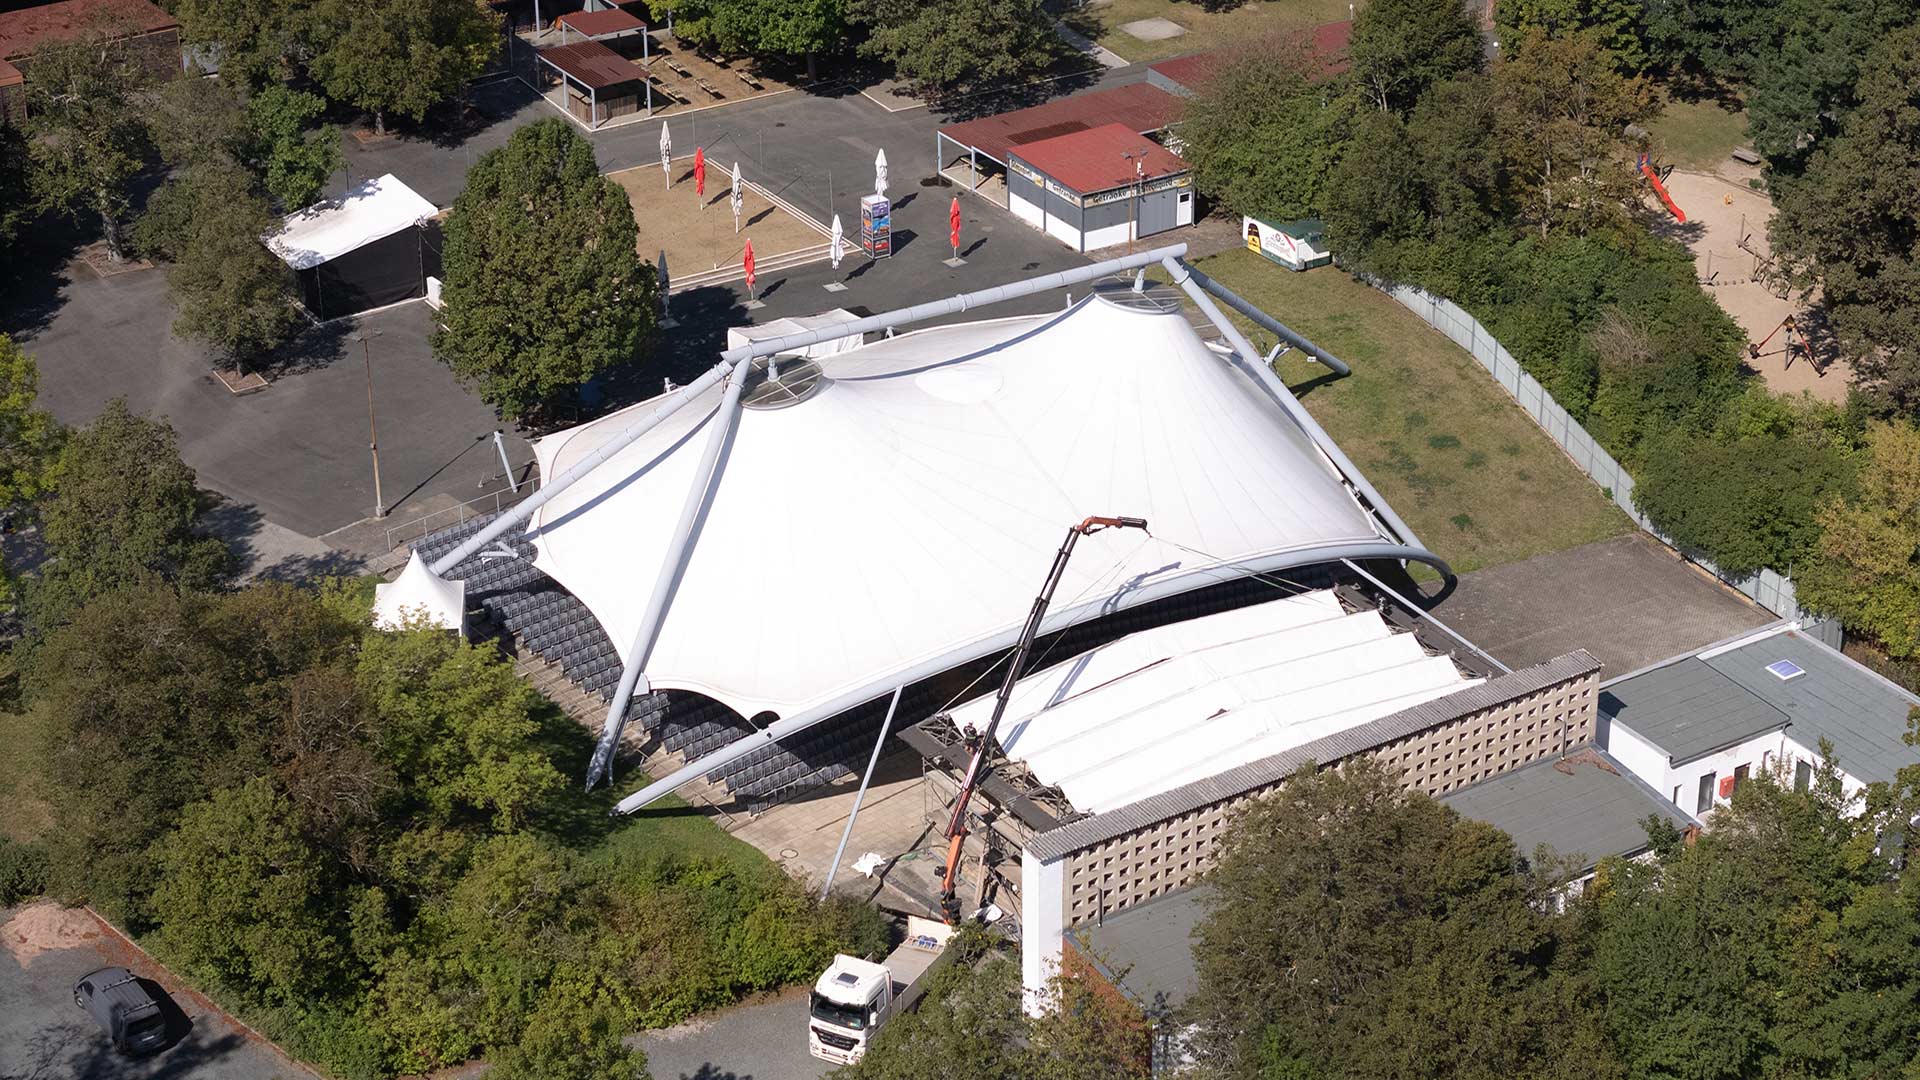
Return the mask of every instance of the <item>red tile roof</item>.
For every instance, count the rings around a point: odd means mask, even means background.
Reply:
[[[20,85],[24,82],[22,73],[13,65],[0,58],[0,87]]]
[[[641,68],[597,40],[541,49],[538,53],[540,58],[551,63],[575,81],[593,90],[599,90],[623,83],[639,81],[644,77]]]
[[[1124,155],[1145,152],[1143,172],[1145,180],[1186,172],[1190,168],[1184,160],[1125,125],[1116,123],[1014,146],[1010,153],[1081,195],[1109,190],[1133,183],[1136,178],[1135,162]]]
[[[168,14],[147,0],[61,0],[52,3],[0,13],[0,59],[18,59],[49,43],[71,40],[91,32],[103,32],[115,37],[130,37],[178,28],[179,24]]]
[[[560,16],[557,21],[566,25],[570,30],[585,35],[589,38],[646,29],[646,23],[627,11],[619,8],[592,12],[573,12]]]
[[[1321,25],[1282,36],[1279,41],[1282,47],[1294,44],[1304,46],[1318,62],[1320,77],[1331,77],[1347,70],[1350,64],[1347,52],[1352,25],[1350,20]],[[1201,91],[1219,69],[1234,58],[1245,54],[1245,50],[1236,49],[1189,55],[1151,65],[1152,71],[1190,92]]]
[[[1159,130],[1177,118],[1181,107],[1180,99],[1156,87],[1142,83],[1082,94],[1011,112],[943,127],[941,133],[962,146],[972,146],[979,152],[1004,164],[1009,147],[1117,123],[1135,134]]]

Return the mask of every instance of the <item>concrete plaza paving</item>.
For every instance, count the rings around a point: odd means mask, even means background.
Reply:
[[[648,1072],[657,1080],[813,1080],[826,1075],[835,1066],[811,1056],[807,1048],[807,987],[795,987],[776,995],[769,995],[726,1010],[702,1015],[675,1027],[647,1032],[638,1040],[648,1059]]]
[[[1603,662],[1602,678],[1610,678],[1773,621],[1775,617],[1643,534],[1635,533],[1464,575],[1456,592],[1432,612],[1491,655],[1516,668],[1538,663],[1583,647]]]

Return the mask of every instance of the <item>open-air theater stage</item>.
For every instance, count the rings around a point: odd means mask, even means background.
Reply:
[[[1182,244],[851,322],[847,313],[740,336],[714,369],[689,385],[536,443],[543,488],[516,508],[427,538],[398,582],[382,587],[381,618],[416,602],[449,626],[491,621],[609,704],[596,777],[622,742],[679,755],[687,764],[623,800],[629,812],[698,777],[725,784],[739,804],[755,811],[861,768],[898,689],[892,732],[992,689],[1066,529],[1092,514],[1145,517],[1149,531],[1102,531],[1083,540],[1060,585],[1035,656],[1054,663],[1131,632],[1272,599],[1290,590],[1352,580],[1355,565],[1393,572],[1413,560],[1452,574],[1412,534],[1214,303],[1245,304],[1181,262]],[[908,324],[1068,288],[1074,300],[1063,311],[907,330]],[[1168,290],[1140,291],[1132,272],[1151,265],[1168,271],[1223,339],[1203,342]],[[1338,371],[1345,367],[1288,331],[1283,334]]]

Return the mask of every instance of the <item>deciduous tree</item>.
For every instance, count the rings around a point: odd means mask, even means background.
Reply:
[[[527,1025],[518,1042],[493,1056],[489,1075],[504,1080],[651,1080],[644,1052],[624,1047],[622,1040],[627,1031],[622,1010],[615,1004],[594,994],[593,989],[566,982],[551,983],[528,1018]]]
[[[1355,95],[1314,80],[1314,62],[1297,48],[1275,54],[1255,53],[1229,62],[1216,71],[1203,91],[1188,101],[1178,130],[1183,155],[1192,166],[1196,186],[1211,199],[1242,213],[1280,221],[1315,216],[1355,114],[1364,108]]]
[[[62,431],[50,413],[37,407],[38,370],[33,358],[5,335],[0,333],[0,510],[12,523],[31,511],[33,504],[48,492]],[[0,602],[11,602],[14,595],[14,578],[0,555]]]
[[[636,226],[626,192],[599,174],[592,146],[563,120],[547,119],[518,129],[504,148],[488,152],[475,164],[446,224],[444,307],[432,342],[437,355],[488,402],[512,419],[531,417],[568,401],[580,385],[602,373],[639,359],[657,312],[656,278],[650,264],[636,256]]]
[[[29,154],[26,140],[15,125],[0,125],[0,244],[10,245],[23,227],[29,222],[33,207],[33,197],[29,182]]]
[[[1510,0],[1496,7],[1498,37],[1504,46],[1522,45],[1528,33],[1537,31],[1548,37],[1562,37],[1587,32],[1609,53],[1620,70],[1626,74],[1638,74],[1648,66],[1650,57],[1642,34],[1647,5],[1644,0]]]
[[[292,805],[262,776],[185,808],[178,826],[155,847],[153,855],[157,878],[153,906],[162,919],[158,939],[164,950],[201,978],[280,1004],[293,1004],[332,986],[345,955],[330,918],[335,883],[323,857],[301,837]]]
[[[124,258],[123,228],[132,198],[132,186],[151,149],[145,123],[145,98],[155,79],[133,51],[114,45],[102,34],[41,46],[29,58],[34,77],[27,81],[27,129],[33,187],[42,205],[70,213],[86,212],[98,217],[111,260]]]
[[[384,133],[389,112],[420,120],[429,108],[459,96],[466,83],[484,72],[499,47],[499,16],[477,0],[323,0],[314,15],[322,45],[308,65],[330,97],[373,113],[376,131]]]
[[[1682,549],[1709,559],[1725,573],[1741,577],[1763,568],[1790,573],[1812,550],[1819,533],[1815,510],[1829,499],[1852,491],[1856,466],[1841,450],[1796,439],[1769,436],[1725,441],[1681,434],[1661,440],[1647,456],[1632,495],[1637,507]]]
[[[224,542],[198,533],[203,503],[192,469],[181,460],[171,425],[133,414],[122,399],[113,399],[95,420],[72,434],[56,459],[53,496],[42,503],[42,532],[50,557],[29,591],[29,615],[37,627],[49,629],[80,604],[119,587],[153,583],[196,589],[216,584],[227,569],[230,555]]]
[[[930,5],[919,0],[848,0],[848,18],[868,26],[868,38],[860,47],[862,53],[891,62],[897,75],[911,83],[918,93],[937,98],[1020,85],[1038,76],[1066,54],[1051,17],[1039,0],[954,0]]]
[[[246,105],[250,134],[250,158],[266,190],[284,211],[296,211],[317,201],[330,177],[344,162],[339,130],[332,125],[315,123],[324,114],[325,102],[319,96],[276,83],[261,89]]]
[[[1868,634],[1895,657],[1920,656],[1920,431],[1906,423],[1880,423],[1868,433],[1869,456],[1860,476],[1858,494],[1850,499],[1830,499],[1818,510],[1819,540],[1794,571],[1799,600],[1804,606],[1839,617],[1849,629]]]
[[[220,356],[244,368],[285,342],[299,322],[286,266],[264,246],[261,238],[277,229],[279,219],[254,189],[254,176],[232,161],[216,160],[188,166],[157,193],[135,229],[136,239],[144,250],[170,259],[166,280],[178,315],[173,327],[178,334],[207,344]]]
[[[217,51],[221,79],[247,90],[274,83],[286,73],[289,58],[301,55],[312,32],[313,0],[180,0],[172,9],[181,23],[184,42]]]
[[[1580,234],[1622,222],[1639,194],[1639,179],[1624,129],[1628,124],[1646,117],[1653,104],[1645,81],[1620,75],[1608,53],[1588,34],[1549,39],[1536,30],[1493,67],[1494,132],[1504,165],[1511,199],[1523,220],[1545,237],[1562,230]]]
[[[1354,18],[1348,50],[1353,77],[1367,90],[1379,108],[1404,113],[1412,108],[1428,87],[1476,69],[1480,60],[1480,36],[1464,5],[1413,0],[1370,0]]]
[[[1867,54],[1857,91],[1860,100],[1840,123],[1838,134],[1814,149],[1805,176],[1781,190],[1778,213],[1769,224],[1771,242],[1800,286],[1820,285],[1842,345],[1853,359],[1857,383],[1881,409],[1920,418],[1920,88],[1920,24],[1888,35]]]

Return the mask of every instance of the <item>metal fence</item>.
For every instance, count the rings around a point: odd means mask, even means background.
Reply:
[[[1824,619],[1797,606],[1792,578],[1766,569],[1740,579],[1720,571],[1711,561],[1686,552],[1652,525],[1633,503],[1634,479],[1532,376],[1525,372],[1520,363],[1478,320],[1451,302],[1412,286],[1372,283],[1472,355],[1566,453],[1641,528],[1778,616],[1801,620],[1811,635],[1836,648],[1841,644],[1841,628],[1836,620]]]

